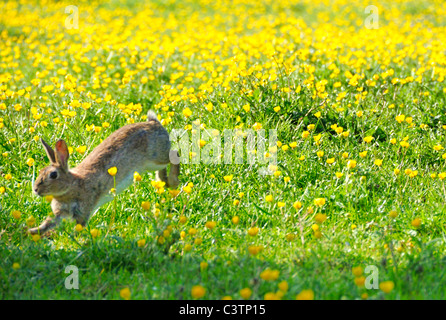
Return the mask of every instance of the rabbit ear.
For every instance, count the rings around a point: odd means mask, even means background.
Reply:
[[[55,148],[56,154],[56,163],[57,163],[64,169],[68,170],[68,163],[69,153],[68,148],[66,142],[62,139],[61,139],[56,142]]]
[[[56,163],[56,159],[54,151],[42,138],[40,139],[42,144],[43,145],[47,155],[51,163]]]

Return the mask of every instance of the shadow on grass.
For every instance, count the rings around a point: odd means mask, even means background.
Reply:
[[[395,284],[395,289],[389,294],[385,294],[378,289],[367,290],[356,285],[350,268],[359,264],[353,258],[342,254],[331,255],[327,252],[310,254],[304,259],[277,262],[260,254],[259,256],[240,255],[233,258],[214,256],[206,260],[196,251],[185,253],[171,249],[168,254],[156,244],[148,244],[140,249],[135,241],[106,237],[73,250],[51,248],[51,242],[31,243],[24,248],[14,246],[0,245],[0,296],[1,300],[20,299],[120,299],[120,290],[127,287],[131,290],[132,299],[191,299],[191,287],[200,284],[207,289],[204,299],[219,299],[228,295],[236,299],[241,299],[239,292],[244,288],[250,288],[253,293],[251,299],[263,299],[267,292],[277,292],[279,282],[286,280],[290,287],[282,299],[294,299],[301,290],[311,288],[315,293],[316,299],[358,299],[366,292],[370,299],[445,299],[444,286],[446,282],[446,272],[443,268],[446,258],[437,252],[435,247],[426,247],[420,254],[412,256],[396,270],[388,261],[377,263],[380,274],[380,281],[392,280]],[[74,273],[65,269],[69,266],[74,266],[78,269],[79,289],[66,289],[66,282]],[[267,268],[280,270],[280,276],[276,279],[262,280],[261,273]],[[200,265],[205,260],[208,267]]]

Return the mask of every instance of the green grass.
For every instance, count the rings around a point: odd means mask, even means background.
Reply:
[[[356,43],[364,28],[354,23],[363,12],[362,7],[336,7],[329,13],[323,5],[307,1],[289,6],[268,1],[226,6],[221,3],[154,1],[145,6],[137,1],[80,4],[83,33],[67,32],[59,15],[65,3],[45,9],[31,1],[14,9],[30,26],[0,15],[0,34],[4,30],[0,68],[0,123],[0,193],[0,299],[121,299],[120,290],[129,287],[132,299],[191,299],[191,287],[201,285],[207,290],[204,299],[241,298],[240,289],[251,288],[251,299],[264,299],[266,293],[278,293],[278,283],[286,281],[289,287],[282,299],[294,299],[302,290],[311,289],[317,299],[445,299],[446,180],[438,177],[446,169],[443,150],[435,151],[433,146],[445,146],[445,82],[438,79],[444,67],[436,38],[446,35],[442,22],[435,13],[436,3],[418,4],[412,1],[402,11],[409,17],[428,17],[432,28],[394,29],[389,11],[384,10],[380,35],[363,33],[375,40]],[[30,216],[38,226],[52,210],[46,199],[32,195],[32,183],[48,160],[36,136],[52,144],[62,136],[73,150],[68,164],[74,168],[107,136],[130,121],[141,121],[150,108],[168,122],[167,131],[184,128],[197,119],[209,129],[248,129],[258,122],[266,132],[275,128],[279,140],[284,146],[296,141],[297,147],[277,151],[278,176],[258,174],[263,164],[181,164],[180,193],[175,199],[166,191],[158,195],[150,182],[156,178],[152,171],[97,211],[85,229],[77,233],[73,220],[64,221],[60,227],[35,242],[27,233]],[[352,267],[376,266],[380,283],[391,280],[395,287],[389,293],[356,285]],[[79,290],[65,288],[66,267],[72,265],[79,269]],[[275,49],[284,53],[273,56],[256,51],[269,35],[274,35]],[[184,85],[203,98],[168,101],[167,94],[180,95]],[[66,77],[56,72],[65,68],[86,91],[68,90]],[[345,72],[361,75],[359,83],[368,94],[361,99],[354,98],[359,92]],[[268,268],[280,271],[276,280],[262,280],[261,273]],[[392,78],[416,78],[423,67],[422,80],[393,85]],[[36,47],[26,38],[52,21],[54,28],[35,35]],[[315,85],[325,79],[327,97],[316,96]],[[93,103],[89,109],[67,107],[74,100]],[[278,79],[261,81],[256,73],[267,74],[274,69]],[[362,66],[350,53],[367,51]],[[394,120],[400,114],[412,117],[414,125]],[[97,32],[98,39],[89,34],[89,26],[107,26]],[[80,45],[77,49],[61,48],[60,33],[69,45]],[[37,86],[31,84],[37,73],[48,71]],[[37,48],[52,58],[38,63]],[[127,114],[123,109],[131,103],[142,107]],[[148,60],[143,51],[154,55],[151,66],[140,66]],[[342,138],[333,128],[333,124],[350,133]],[[301,136],[311,123],[315,126],[306,140]],[[66,109],[77,111],[74,117],[64,117],[61,112]],[[17,93],[30,85],[30,98]],[[325,197],[326,203],[318,208],[313,200]],[[194,114],[187,119],[181,111],[189,107]],[[289,73],[280,58],[297,69]],[[42,119],[35,119],[30,107],[36,107]],[[345,31],[346,36],[333,31],[325,38],[331,27]],[[301,19],[309,25],[307,29],[295,16],[309,12]],[[258,254],[249,253],[254,245],[263,248]],[[325,214],[327,219],[318,225],[317,214]],[[365,83],[380,74],[376,86]],[[93,124],[102,127],[100,132],[86,129]],[[145,211],[140,204],[149,200],[151,209]],[[348,169],[347,162],[356,159],[357,167]],[[76,151],[77,146],[88,147],[84,155]],[[250,236],[249,229],[259,227],[258,235]],[[48,93],[42,89],[51,83],[56,87]],[[326,23],[320,11],[335,19]],[[141,78],[154,74],[154,79],[144,83]],[[182,77],[173,76],[181,71],[176,62],[185,69]],[[278,20],[274,27],[268,27],[272,16]],[[237,75],[226,86],[224,81],[238,71]],[[336,102],[340,92],[348,92],[345,98]],[[217,224],[212,230],[205,225],[211,220]],[[341,71],[333,78],[333,63]],[[178,89],[177,93],[165,89],[166,84]],[[407,136],[410,147],[399,145]],[[211,101],[214,111],[210,112],[204,107]],[[196,73],[191,81],[185,80],[189,72]],[[82,43],[93,44],[89,50],[82,49]],[[413,178],[406,169],[419,170]],[[22,212],[19,219],[12,217],[15,210]],[[374,164],[375,159],[383,159],[382,167]],[[14,53],[10,46],[19,48],[21,55]],[[97,238],[92,236],[93,229],[100,230]],[[385,47],[382,43],[382,36],[390,41]],[[109,94],[110,101],[97,101]],[[320,145],[313,139],[321,133]],[[30,166],[25,162],[31,157],[35,162]],[[334,164],[327,164],[327,158],[335,158]],[[192,183],[190,194],[183,188]],[[267,195],[273,195],[272,203],[265,200]],[[19,112],[13,108],[16,104],[23,106]],[[13,80],[1,80],[8,73]],[[394,75],[381,76],[391,69]],[[348,9],[342,20],[338,14]],[[374,136],[369,144],[363,138]],[[299,200],[302,208],[292,207]],[[221,66],[216,77],[211,73]],[[386,49],[392,54],[387,62]],[[33,19],[35,11],[42,19]],[[178,41],[172,50],[170,41]],[[96,66],[108,66],[101,72]],[[290,94],[279,89],[291,88]],[[134,70],[129,80],[124,76]],[[245,57],[246,69],[240,66]],[[314,230],[319,225],[320,237]],[[214,53],[213,46],[222,46]],[[435,70],[429,62],[435,60]]]

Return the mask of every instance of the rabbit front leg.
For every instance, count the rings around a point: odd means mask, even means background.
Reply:
[[[43,235],[44,234],[55,227],[59,224],[62,217],[62,215],[56,213],[54,217],[47,217],[43,223],[38,227],[34,228],[28,230],[28,233],[32,235],[37,234]]]

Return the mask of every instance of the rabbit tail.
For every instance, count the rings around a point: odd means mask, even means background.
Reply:
[[[157,116],[154,111],[150,110],[149,110],[147,114],[147,121],[153,120],[159,122],[159,120]]]

